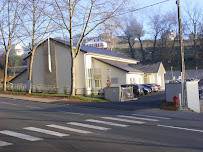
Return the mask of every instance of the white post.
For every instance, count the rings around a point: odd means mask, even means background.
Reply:
[[[51,57],[50,50],[50,46],[49,33],[48,34],[48,67],[50,72],[52,72],[51,65]]]
[[[184,106],[184,85],[182,71],[181,74],[181,106]]]
[[[171,66],[171,69],[172,79],[173,81],[173,66]]]

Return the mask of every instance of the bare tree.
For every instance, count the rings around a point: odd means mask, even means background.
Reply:
[[[131,16],[131,17],[124,22],[122,28],[124,32],[127,39],[131,55],[132,58],[135,58],[134,50],[133,48],[136,42],[136,38],[138,39],[140,44],[141,50],[143,61],[145,61],[145,55],[142,42],[141,38],[144,36],[144,31],[143,26],[139,23],[138,22],[135,18]]]
[[[41,0],[28,0],[26,1],[21,3],[25,9],[24,10],[21,14],[19,13],[18,15],[20,19],[22,28],[22,32],[18,34],[18,37],[24,45],[29,51],[30,55],[29,69],[27,85],[27,90],[30,95],[31,92],[31,87],[32,71],[33,63],[35,52],[40,43],[42,42],[47,34],[48,28],[51,22],[51,18],[48,17],[44,15],[45,8],[49,8],[49,6],[45,1]],[[52,14],[49,16],[52,17]],[[28,45],[29,42],[29,47]]]
[[[0,42],[4,49],[5,53],[5,61],[4,76],[4,80],[3,91],[6,91],[6,86],[7,78],[8,72],[7,74],[8,64],[8,59],[9,53],[13,46],[14,40],[15,31],[17,26],[17,14],[19,6],[19,4],[18,0],[14,0],[12,1],[8,0],[4,0],[0,2],[1,6],[0,11],[0,28],[1,38],[1,42]]]
[[[135,36],[139,41],[141,49],[142,57],[143,61],[145,61],[145,53],[143,47],[142,40],[140,39],[144,36],[144,32],[143,25],[139,23],[135,18],[134,20],[130,21],[132,22],[131,25],[133,27],[132,31],[133,30],[132,32],[136,35]]]
[[[130,53],[132,58],[135,58],[134,49],[133,48],[135,44],[135,36],[133,32],[131,31],[131,27],[132,26],[128,25],[127,25],[125,30],[124,28],[124,32],[128,42]]]
[[[119,12],[123,6],[126,0],[121,1],[123,2],[114,1],[110,1],[106,0],[107,1],[91,0],[86,1],[80,0],[54,0],[54,5],[53,6],[55,11],[56,19],[54,16],[53,21],[57,25],[62,29],[66,30],[66,31],[69,36],[70,46],[69,46],[72,59],[72,63],[71,72],[72,76],[71,93],[72,96],[75,96],[75,75],[76,77],[75,68],[75,62],[77,57],[80,52],[80,51],[84,38],[95,29],[100,25],[109,19],[115,16],[115,14]],[[75,42],[73,40],[74,33],[80,33],[80,35],[79,39]]]
[[[192,5],[193,4],[187,5],[187,6],[185,10],[186,14],[187,14],[187,18],[186,22],[187,26],[187,31],[192,35],[193,45],[194,53],[195,65],[198,66],[198,58],[199,58],[198,54],[197,43],[198,31],[201,31],[201,26],[203,19],[202,7],[201,9],[198,4],[197,2],[196,4]]]
[[[177,40],[178,31],[177,26],[177,14],[173,12],[166,12],[162,17],[162,30],[160,34],[161,34],[161,43],[160,52],[162,61],[167,63],[167,62],[171,61],[170,62],[174,60],[174,55],[178,53],[175,52],[175,43]]]
[[[152,63],[155,59],[155,54],[157,45],[157,41],[159,37],[161,32],[163,29],[163,23],[162,25],[163,21],[161,15],[162,14],[153,14],[155,15],[149,17],[150,21],[149,25],[150,23],[150,28],[152,32],[153,39],[153,43],[152,56]]]

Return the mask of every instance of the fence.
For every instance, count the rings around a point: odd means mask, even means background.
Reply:
[[[133,100],[134,96],[133,92],[133,88],[131,87],[126,88],[118,87],[111,87],[107,88],[104,88],[104,92],[105,98],[106,99],[110,101],[116,102]]]
[[[47,86],[41,85],[31,85],[31,89],[33,93],[43,93],[54,94],[58,94],[59,87],[58,89],[56,86],[52,85],[45,85]],[[14,84],[10,83],[6,85],[6,89],[7,91],[22,92],[26,92],[26,84]],[[64,90],[64,94],[69,94],[70,90],[69,88],[63,88]],[[0,84],[0,90],[3,90],[3,84]]]
[[[54,85],[31,85],[31,89],[32,93],[39,93],[56,94],[69,94],[71,93],[71,89],[72,88],[68,87],[59,88]],[[76,94],[85,95],[97,97],[103,97],[103,95],[98,95],[98,90],[101,90],[99,89],[94,89],[78,88],[74,90]],[[26,92],[26,84],[14,84],[10,83],[6,85],[7,91],[22,92]],[[0,90],[3,90],[3,84],[0,84]]]
[[[131,87],[127,87],[129,88],[121,88],[121,101],[123,101],[132,100],[134,97],[133,88]]]

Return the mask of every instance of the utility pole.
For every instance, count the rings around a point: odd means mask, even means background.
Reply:
[[[181,62],[182,60],[181,65],[181,74],[182,78],[180,79],[182,79],[181,84],[182,84],[181,91],[181,96],[182,104],[180,105],[185,106],[186,102],[185,104],[185,94],[186,96],[185,87],[185,70],[184,55],[184,49],[183,45],[182,32],[181,16],[180,5],[180,0],[177,0],[176,2],[178,9],[178,14],[179,30],[179,37],[180,41],[181,57]]]

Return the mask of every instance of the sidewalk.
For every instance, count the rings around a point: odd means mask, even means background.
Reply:
[[[66,101],[82,101],[74,98],[69,98],[53,97],[44,97],[29,95],[16,95],[10,94],[0,93],[0,97],[2,97],[14,99],[26,100],[31,101],[46,102],[51,102]]]

